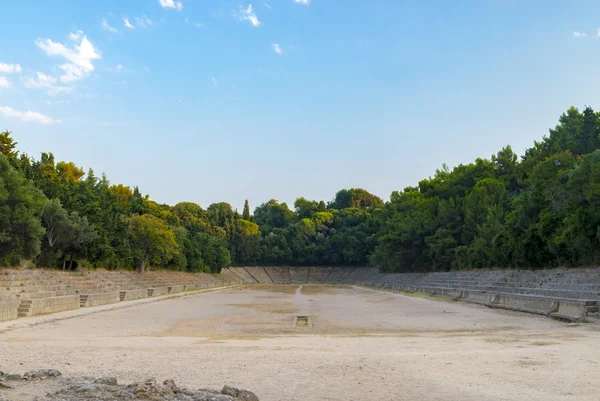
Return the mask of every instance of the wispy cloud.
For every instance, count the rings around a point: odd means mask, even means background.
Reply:
[[[283,54],[283,50],[281,48],[279,44],[275,43],[271,45],[273,49],[276,54],[281,55]]]
[[[214,88],[217,89],[218,87],[218,83],[215,77],[212,77],[211,80]]]
[[[18,64],[11,64],[1,63],[0,61],[0,73],[4,73],[9,74],[14,73],[18,73],[22,72],[22,67]]]
[[[123,65],[119,64],[113,67],[108,67],[107,70],[111,72],[118,73],[125,72],[127,71],[125,67]]]
[[[253,4],[249,4],[247,8],[240,6],[239,12],[233,15],[240,21],[249,21],[254,27],[258,27],[261,24],[257,16],[253,10],[252,5]]]
[[[6,77],[0,76],[0,88],[10,88],[12,85],[8,80]]]
[[[64,83],[69,83],[83,79],[89,76],[94,70],[93,60],[102,59],[99,52],[81,31],[75,34],[70,34],[69,38],[74,41],[79,43],[70,48],[60,43],[55,42],[50,39],[44,39],[38,38],[35,43],[41,49],[49,56],[61,56],[68,61],[58,67],[64,72],[60,77],[60,81]]]
[[[63,121],[54,119],[46,115],[37,112],[29,111],[19,111],[7,106],[0,106],[0,115],[6,118],[16,118],[26,122],[34,122],[45,125],[61,123]]]
[[[293,0],[294,2],[295,3],[304,5],[308,5],[310,4],[310,0]]]
[[[268,9],[271,9],[271,6],[268,4],[270,3],[264,2],[264,6]]]
[[[67,100],[46,100],[45,103],[49,105],[59,105],[67,104],[71,103]]]
[[[600,28],[597,28],[597,36],[600,36]]]
[[[153,21],[152,21],[145,15],[144,15],[140,17],[135,17],[135,19],[136,23],[139,28],[145,28],[153,25]]]
[[[123,17],[124,26],[130,29],[135,29],[133,25],[132,25],[127,17]]]
[[[115,28],[110,25],[106,19],[107,18],[102,18],[101,22],[102,28],[109,32],[114,33],[119,33],[119,31]]]
[[[171,8],[176,9],[179,11],[181,11],[183,7],[182,3],[180,1],[168,0],[159,0],[159,4],[164,8]]]
[[[586,33],[575,31],[574,33],[573,31],[573,36],[576,37],[586,37],[587,35]]]
[[[28,77],[25,81],[25,87],[31,88],[46,89],[49,95],[55,95],[61,93],[67,93],[72,91],[72,88],[70,87],[58,85],[58,78],[52,77],[40,72],[36,72],[36,77]]]

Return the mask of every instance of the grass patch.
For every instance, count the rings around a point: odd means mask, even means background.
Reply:
[[[532,342],[531,345],[538,346],[544,346],[557,345],[561,344],[559,342],[545,341],[534,341],[536,342]]]

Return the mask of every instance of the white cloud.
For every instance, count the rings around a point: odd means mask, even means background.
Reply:
[[[218,83],[215,77],[212,77],[211,80],[214,88],[217,89],[218,87]]]
[[[126,70],[126,69],[123,65],[119,64],[114,67],[108,67],[107,70],[111,72],[119,73],[127,71]]]
[[[271,9],[271,6],[268,4],[270,3],[264,2],[264,6],[268,9]]]
[[[130,22],[128,18],[124,17],[123,18],[124,26],[130,29],[135,29],[133,25]]]
[[[597,36],[600,36],[600,28],[597,28]]]
[[[107,18],[102,18],[101,23],[102,27],[107,31],[113,33],[118,33],[119,31],[115,28],[110,25],[106,19]]]
[[[164,8],[171,8],[176,9],[179,11],[181,11],[183,7],[182,3],[180,1],[168,0],[159,0],[159,4]]]
[[[10,88],[12,85],[8,80],[6,77],[0,76],[0,88]]]
[[[71,103],[67,100],[46,100],[45,103],[49,105],[59,105],[67,104]]]
[[[54,119],[50,117],[40,113],[31,111],[24,111],[26,112],[19,111],[7,106],[0,106],[0,114],[6,118],[17,118],[22,121],[29,122],[35,122],[41,124],[47,125],[52,124],[62,123],[62,121]]]
[[[0,73],[5,73],[9,74],[14,73],[19,73],[23,70],[19,64],[9,64],[1,63],[0,61]]]
[[[588,35],[585,33],[579,32],[575,31],[574,33],[573,31],[573,36],[576,37],[585,37]]]
[[[272,47],[275,53],[279,54],[277,55],[281,55],[283,54],[283,50],[281,49],[280,45],[275,43],[276,44],[272,44]]]
[[[293,0],[295,4],[296,3],[299,4],[308,5],[310,4],[310,0]]]
[[[252,4],[249,4],[247,8],[244,9],[241,5],[239,12],[235,16],[238,20],[243,21],[249,21],[254,27],[258,27],[261,24],[252,8]]]
[[[198,28],[204,28],[205,26],[204,24],[200,23],[195,23],[194,26]]]
[[[36,78],[30,77],[25,80],[25,86],[29,88],[47,89],[49,95],[55,95],[61,93],[67,93],[72,91],[72,88],[64,86],[58,85],[58,78],[52,77],[40,72],[36,72]]]
[[[143,17],[135,17],[135,19],[137,26],[141,28],[145,28],[148,26],[152,26],[153,24],[153,22],[145,15],[141,16]]]
[[[62,56],[68,61],[58,67],[65,72],[60,77],[60,81],[64,83],[68,83],[83,79],[89,76],[94,70],[93,60],[101,59],[101,55],[97,50],[82,32],[68,36],[75,41],[81,41],[70,48],[60,43],[55,42],[50,39],[44,39],[38,38],[35,43],[41,49],[49,56]]]
[[[83,35],[83,31],[80,30],[74,33],[70,33],[68,36],[68,38],[72,41],[78,41]]]

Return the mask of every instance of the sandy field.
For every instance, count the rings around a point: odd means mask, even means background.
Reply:
[[[75,317],[67,312],[52,316],[72,318],[44,322],[44,318],[34,317],[0,324],[0,371],[15,373],[41,368],[55,368],[70,376],[115,376],[125,383],[154,377],[158,380],[173,379],[190,388],[208,387],[221,388],[225,383],[253,391],[264,401],[352,400],[469,401],[505,400],[550,401],[597,401],[600,396],[600,327],[595,324],[569,324],[538,316],[490,309],[465,303],[383,292],[356,287],[290,286],[259,286],[223,290],[149,303],[138,303],[90,314],[95,308],[85,309],[86,315]],[[293,327],[292,320],[295,315],[314,316],[313,327]]]

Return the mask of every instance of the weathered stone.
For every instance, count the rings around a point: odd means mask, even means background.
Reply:
[[[235,401],[230,395],[217,394],[201,395],[200,393],[195,393],[192,399],[194,401]]]
[[[235,398],[236,401],[259,401],[259,398],[253,393],[249,391],[245,390],[241,390],[231,386],[225,385],[221,391],[222,394],[228,395]]]
[[[12,389],[15,388],[7,384],[2,380],[0,380],[0,389]]]
[[[8,380],[18,381],[19,380],[23,380],[23,376],[20,374],[5,374],[3,377],[3,379]]]
[[[23,376],[24,380],[38,379],[53,378],[63,375],[60,371],[52,369],[38,369],[40,370],[26,372]]]
[[[59,371],[51,369],[42,369],[28,372],[23,375],[24,380],[46,379],[51,380],[62,389],[35,399],[39,401],[115,401],[128,400],[161,401],[259,401],[257,396],[248,391],[226,386],[220,391],[209,389],[201,389],[194,391],[178,386],[173,380],[167,380],[160,384],[153,379],[149,379],[143,382],[126,385],[119,385],[117,379],[113,377],[90,378],[76,379],[64,378]],[[0,379],[0,388],[12,388],[12,386],[6,385],[4,381],[7,376],[21,376],[15,375],[1,374]],[[0,401],[7,401],[1,395]],[[19,386],[27,386],[27,382],[25,382]]]
[[[112,386],[117,386],[118,384],[117,378],[113,377],[103,377],[95,380],[94,382],[98,384],[102,384]]]

